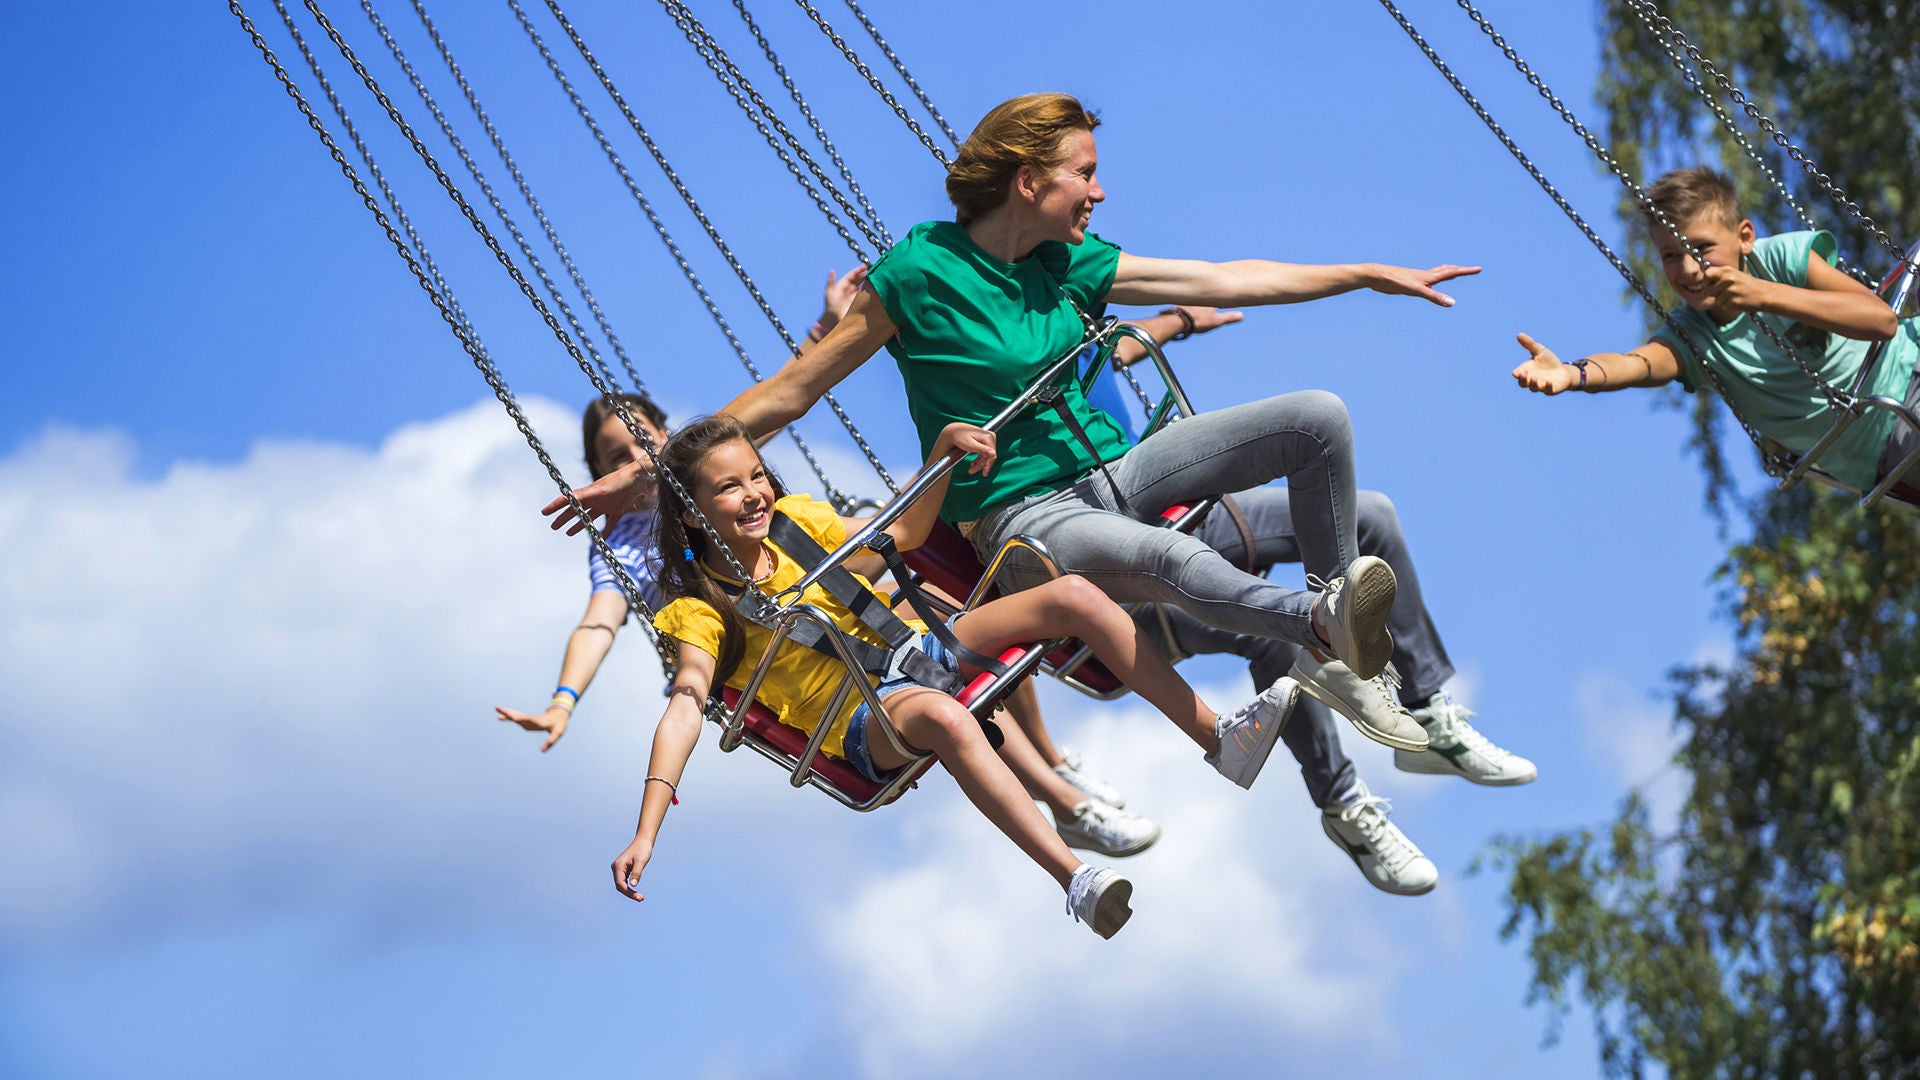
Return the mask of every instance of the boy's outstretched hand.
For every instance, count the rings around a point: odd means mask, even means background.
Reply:
[[[1522,388],[1539,393],[1554,395],[1574,388],[1578,382],[1578,373],[1573,366],[1562,362],[1556,354],[1524,333],[1518,333],[1517,340],[1530,354],[1530,358],[1513,369],[1511,374]]]

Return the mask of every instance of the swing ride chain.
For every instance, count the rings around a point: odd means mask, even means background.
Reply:
[[[886,247],[778,116],[695,15],[681,0],[659,0],[660,4],[789,171],[848,246],[858,261],[868,262]],[[875,250],[873,257],[863,250],[838,216],[780,143],[782,139],[800,158]]]
[[[548,8],[596,77],[725,260],[752,297],[791,354],[797,354],[799,349],[765,296],[732,251],[626,101],[580,35],[554,0],[545,0]],[[891,492],[899,488],[853,421],[832,394],[822,397]],[[508,0],[517,10],[519,0]],[[523,24],[531,27],[522,14]]]
[[[865,212],[866,217],[878,232],[882,249],[890,248],[894,241],[882,220],[806,101],[772,45],[750,13],[743,0],[734,0],[734,6],[811,129],[845,182],[848,189]]]
[[[1622,259],[1532,161],[1417,29],[1391,0],[1379,1],[1413,42],[1536,183],[1607,260],[1628,284],[1697,357],[1704,357],[1702,350],[1672,316],[1667,313],[1640,275]],[[1760,450],[1769,472],[1776,474],[1781,465],[1765,448],[1764,438],[1727,394],[1717,374],[1702,361],[1701,365],[1739,425]]]
[[[870,68],[809,0],[794,0],[891,108],[932,154],[943,168],[950,168],[953,163]]]
[[[458,135],[383,20],[367,0],[360,0],[360,5],[384,44],[474,180],[490,206],[529,263],[584,348],[609,384],[617,384],[617,380],[532,248]]]
[[[1644,22],[1658,35],[1670,35],[1716,84],[1757,123],[1762,133],[1786,152],[1827,195],[1832,201],[1857,222],[1901,265],[1911,272],[1920,273],[1920,265],[1910,260],[1906,252],[1826,173],[1768,117],[1764,115],[1743,91],[1693,44],[1667,17],[1644,0],[1628,0]],[[1654,21],[1647,22],[1649,14]]]
[[[401,257],[440,316],[477,367],[565,499],[586,524],[590,536],[616,574],[630,605],[650,617],[648,605],[580,504],[558,468],[540,442],[531,425],[477,339],[463,326],[464,316],[456,317],[446,298],[436,291],[421,265],[379,205],[238,0],[229,0],[229,8],[286,92]],[[291,29],[292,19],[280,0],[274,2]],[[660,638],[654,643],[672,667]],[[309,52],[295,31],[303,52]]]
[[[534,289],[468,201],[327,16],[318,8],[318,0],[303,0],[306,7],[367,88],[461,212],[567,352],[602,396],[608,399],[628,429],[654,463],[658,478],[673,489],[710,535],[717,535],[680,480],[660,466],[658,450],[651,437],[634,421],[626,405],[615,396]],[[733,570],[746,582],[753,578],[724,543],[718,545]],[[578,513],[584,510],[576,500],[569,499]]]
[[[846,5],[853,13],[928,113],[941,129],[949,141],[957,147],[961,141],[902,62],[882,36],[878,28],[868,17],[855,0],[845,0]]]
[[[1704,268],[1710,265],[1670,218],[1647,195],[1599,140],[1505,39],[1470,0],[1456,0],[1457,5],[1464,10],[1499,51],[1507,58],[1557,114],[1566,122],[1633,197],[1639,206],[1681,244],[1688,256]],[[1856,408],[1846,396],[1832,387],[1811,365],[1802,353],[1765,319],[1756,317],[1753,321],[1774,344],[1791,359],[1833,408],[1851,412]],[[1709,370],[1704,354],[1700,353],[1701,368]]]
[[[1643,27],[1649,32],[1687,84],[1717,118],[1723,129],[1741,148],[1801,223],[1809,229],[1816,228],[1807,210],[1795,197],[1758,149],[1739,128],[1720,103],[1717,96],[1702,82],[1692,66],[1688,64],[1673,43],[1670,22],[1664,31],[1652,21],[1659,15],[1656,9],[1644,0],[1626,0]],[[1863,280],[1867,279],[1865,272],[1841,260],[1841,268]]]
[[[446,42],[431,19],[421,0],[412,0],[412,6],[495,149],[567,272],[570,279],[589,309],[602,333],[620,361],[635,389],[644,394],[649,393],[636,367],[518,166],[468,81]],[[367,0],[361,0],[370,14],[372,10]]]
[[[758,369],[694,269],[622,160],[604,132],[516,0],[508,2],[535,48],[647,218],[731,347],[756,382],[762,379]],[[795,427],[787,426],[786,431],[820,482],[829,499],[838,504],[847,498],[832,485],[811,449]]]

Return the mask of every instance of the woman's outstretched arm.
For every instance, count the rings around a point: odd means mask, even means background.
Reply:
[[[749,388],[721,410],[742,422],[757,438],[801,418],[813,404],[877,352],[896,330],[879,299],[869,289],[858,293],[846,314],[816,346],[789,359],[773,376]]]
[[[1166,304],[1229,307],[1298,303],[1361,289],[1418,297],[1448,308],[1454,300],[1433,287],[1439,283],[1480,272],[1480,268],[1448,264],[1422,270],[1375,263],[1323,265],[1292,264],[1262,260],[1239,260],[1227,262],[1148,258],[1122,252],[1107,299],[1116,303],[1145,305]]]

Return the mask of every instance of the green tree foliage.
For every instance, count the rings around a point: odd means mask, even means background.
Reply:
[[[1609,826],[1497,842],[1494,858],[1509,870],[1507,935],[1526,938],[1534,966],[1532,996],[1553,1008],[1556,1025],[1576,997],[1593,1008],[1607,1073],[1638,1076],[1653,1062],[1675,1077],[1920,1077],[1920,519],[1890,510],[1861,514],[1850,499],[1804,488],[1740,499],[1731,487],[1712,429],[1717,405],[1702,397],[1698,411],[1710,502],[1743,520],[1718,576],[1737,648],[1730,662],[1675,671],[1676,765],[1688,787],[1673,820],[1656,820],[1640,796],[1629,797]],[[1920,4],[1909,0],[1816,3],[1803,0],[1671,0],[1661,9],[1902,246],[1920,232]],[[1762,232],[1801,225],[1693,92],[1624,0],[1604,0],[1602,98],[1617,156],[1639,177],[1702,160],[1722,166],[1739,180]],[[1768,142],[1768,159],[1820,225],[1837,233],[1843,253],[1877,274],[1894,261],[1860,224],[1829,202],[1803,170]],[[1642,237],[1635,257],[1649,273],[1653,265]]]

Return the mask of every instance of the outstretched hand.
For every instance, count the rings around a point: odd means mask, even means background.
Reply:
[[[547,737],[541,747],[542,754],[551,749],[564,735],[570,715],[567,709],[551,708],[539,715],[524,713],[509,708],[496,706],[497,719],[503,722],[515,723],[529,732],[546,733]]]
[[[1377,265],[1372,268],[1374,279],[1370,287],[1375,291],[1390,295],[1407,295],[1422,298],[1443,307],[1452,307],[1456,301],[1450,296],[1432,287],[1443,282],[1480,273],[1481,267],[1447,264],[1423,270],[1385,265]]]
[[[641,876],[651,856],[651,842],[637,838],[615,858],[611,866],[617,890],[636,902],[645,900],[645,896],[637,890]]]
[[[1577,385],[1578,377],[1574,367],[1561,361],[1556,354],[1524,333],[1519,333],[1516,340],[1529,351],[1529,359],[1514,368],[1511,373],[1521,388],[1551,396],[1572,389]]]
[[[864,264],[851,269],[843,277],[830,270],[824,291],[821,321],[824,328],[831,328],[843,317],[866,280],[869,268]]]
[[[609,530],[627,513],[635,509],[653,489],[653,474],[648,461],[636,460],[616,469],[587,485],[574,489],[575,500],[587,511],[587,518],[580,518],[564,496],[556,497],[542,508],[541,515],[551,517],[550,528],[558,530],[565,526],[568,535],[576,535],[586,527],[589,518],[605,518],[603,531]]]
[[[1192,334],[1201,334],[1226,325],[1244,320],[1244,312],[1237,310],[1224,310],[1212,307],[1181,304],[1176,306],[1192,320]]]
[[[997,456],[996,439],[994,433],[972,424],[956,422],[946,426],[937,438],[931,456],[934,461],[958,453],[962,456],[973,455],[974,459],[967,467],[969,474],[983,474],[992,468]]]

